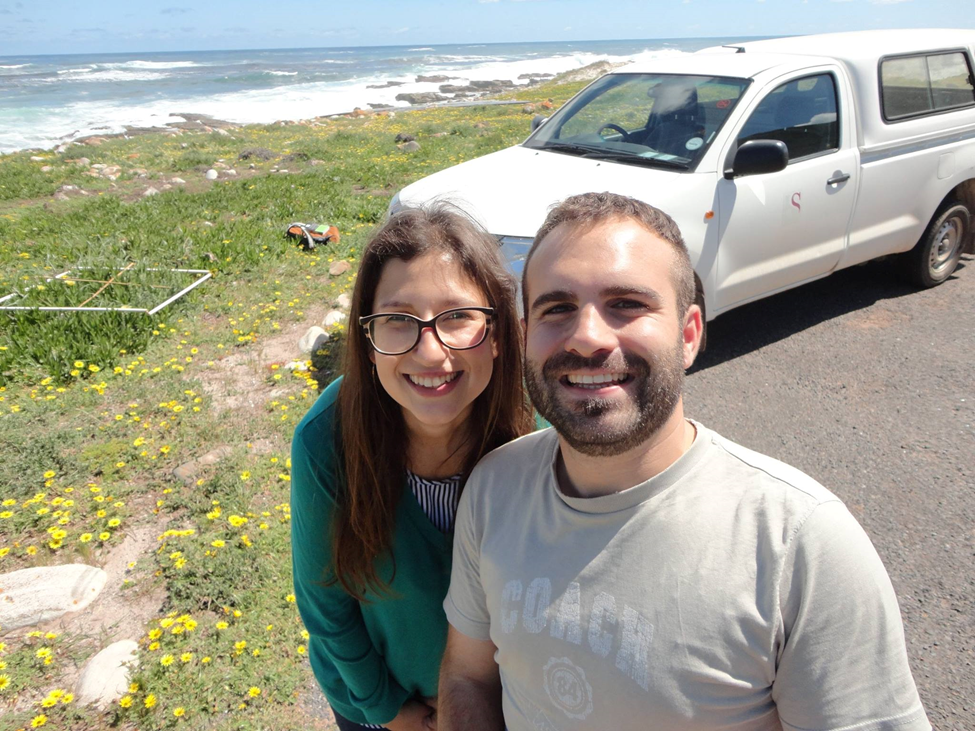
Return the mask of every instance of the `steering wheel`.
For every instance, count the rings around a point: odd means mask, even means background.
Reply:
[[[632,138],[628,132],[620,126],[613,123],[605,123],[597,130],[597,134],[601,136],[604,130],[612,130],[620,133],[624,142],[632,142]]]

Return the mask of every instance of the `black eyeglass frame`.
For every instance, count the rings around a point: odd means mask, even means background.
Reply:
[[[443,311],[428,320],[423,320],[410,314],[397,312],[377,313],[372,315],[359,317],[358,321],[367,340],[375,351],[384,355],[404,355],[416,348],[425,329],[430,328],[439,343],[450,350],[460,351],[472,349],[480,346],[485,341],[493,323],[493,318],[496,310],[492,307],[468,306],[451,308]],[[443,316],[457,311],[477,311],[487,315],[486,325],[482,339],[473,345],[462,347],[456,347],[445,343],[441,337],[436,325],[437,320]],[[369,325],[372,321],[382,317],[391,317],[389,316],[405,317],[417,323],[418,327],[416,339],[412,345],[405,350],[394,352],[383,351],[377,347],[371,336]]]

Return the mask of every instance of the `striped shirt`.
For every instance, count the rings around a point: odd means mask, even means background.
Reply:
[[[452,530],[459,500],[461,475],[456,475],[443,479],[431,479],[421,477],[407,470],[407,480],[412,491],[423,511],[435,526],[443,533],[447,533]]]

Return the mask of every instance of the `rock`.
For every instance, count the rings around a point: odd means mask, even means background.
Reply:
[[[514,82],[507,80],[471,80],[470,85],[478,90],[483,90],[508,89],[514,87]]]
[[[443,93],[453,93],[455,94],[460,93],[473,92],[478,90],[473,86],[468,85],[462,86],[446,84],[439,86],[439,91]]]
[[[310,161],[310,165],[313,166],[318,166],[326,164],[323,160],[315,159],[314,159]]]
[[[432,134],[431,137],[438,138],[448,136],[452,133],[445,131],[440,131],[442,132],[437,132]]]
[[[143,197],[149,197],[153,196],[158,195],[160,191],[153,187],[149,187],[142,193]]]
[[[411,105],[419,105],[445,101],[448,99],[439,93],[429,92],[421,93],[405,93],[397,94],[395,98],[398,101],[404,101]]]
[[[0,575],[0,626],[5,632],[59,618],[69,612],[76,612],[85,608],[99,595],[107,580],[107,573],[101,569],[81,564],[27,568]]]
[[[442,75],[436,75],[426,76],[420,75],[415,78],[416,83],[442,83],[458,77],[453,77]]]
[[[173,184],[182,185],[186,183],[186,181],[178,177],[174,177],[176,178],[172,178],[170,182]]]
[[[45,173],[49,172],[53,170],[52,166],[47,165],[40,167],[40,171]]]
[[[383,103],[375,103],[371,102],[367,104],[371,109],[379,111],[380,110],[384,110],[393,109],[392,105],[387,104]]]
[[[335,301],[336,306],[342,309],[349,309],[351,305],[351,297],[348,293],[344,292],[338,296]]]
[[[536,110],[535,104],[530,103],[523,106],[522,112],[528,114],[533,114]]]
[[[218,172],[214,169],[210,168],[206,173],[206,179],[212,181],[218,179]]]
[[[542,102],[541,102],[539,106],[544,109],[549,110],[551,110],[554,106],[551,100],[546,100]]]
[[[58,192],[53,195],[54,200],[64,201],[69,199],[68,196],[63,193]]]
[[[551,73],[524,73],[516,77],[520,80],[529,79],[527,80],[551,78],[555,75]]]
[[[105,137],[93,136],[76,140],[76,144],[82,144],[90,146],[99,146],[107,141]]]
[[[161,190],[164,191],[172,189],[173,185],[166,183],[161,186]]]
[[[77,165],[81,167],[86,167],[90,166],[90,161],[87,157],[78,158],[78,159],[67,161]]]
[[[248,166],[248,169],[256,169],[256,164],[252,163],[251,162]]]
[[[129,686],[131,670],[138,662],[138,643],[132,640],[123,640],[112,644],[100,651],[85,664],[75,687],[75,696],[80,705],[94,705],[103,710],[112,705],[126,693]]]
[[[248,443],[247,448],[250,453],[259,455],[270,454],[275,451],[275,445],[270,439],[260,438]]]
[[[213,164],[212,168],[219,170],[227,170],[230,166],[226,164],[223,160],[219,160]]]
[[[405,152],[414,152],[420,150],[421,148],[419,143],[415,141],[410,141],[397,146],[400,151]]]
[[[44,157],[36,156],[31,156],[29,159],[34,162],[40,162],[45,160],[45,158]]]
[[[339,310],[334,310],[327,313],[323,321],[323,327],[329,328],[347,319],[347,315]]]
[[[388,81],[383,84],[379,85],[367,85],[366,89],[381,89],[399,86],[403,85],[407,82],[393,81]]]
[[[626,65],[626,61],[617,63],[606,61],[598,61],[581,68],[568,71],[559,74],[552,78],[559,83],[573,83],[582,81],[586,81],[598,78],[621,66]]]
[[[218,134],[224,136],[230,136],[230,134],[226,129],[218,128],[214,131]]]
[[[200,224],[205,227],[211,228],[215,225],[211,222],[207,221],[204,221]]]
[[[97,163],[99,164],[95,164],[91,165],[91,169],[101,171],[108,167],[107,164]]]
[[[237,174],[236,170],[232,169],[225,170],[224,173],[227,176],[233,177],[237,176]]]
[[[395,142],[400,143],[410,142],[416,140],[415,136],[411,134],[401,132],[397,134],[395,138]]]
[[[325,343],[329,341],[329,335],[321,327],[313,326],[299,340],[298,345],[300,352],[308,354],[313,354]]]
[[[286,156],[282,158],[282,162],[304,162],[310,160],[310,156],[307,152],[299,151],[297,152],[291,153]]]
[[[278,157],[278,155],[269,149],[261,147],[257,147],[255,148],[248,148],[242,151],[238,156],[238,160],[247,160],[254,158],[263,161],[267,161]]]
[[[350,262],[343,260],[333,262],[329,268],[329,274],[332,276],[338,276],[350,270],[351,266]]]
[[[287,363],[283,366],[285,370],[291,371],[295,371],[304,372],[308,371],[308,364],[304,361],[296,361],[298,360]]]

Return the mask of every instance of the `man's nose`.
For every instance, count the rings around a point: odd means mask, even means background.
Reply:
[[[432,325],[421,329],[419,340],[415,350],[415,358],[421,362],[430,363],[438,363],[442,362],[446,354],[446,348],[438,339]]]
[[[614,330],[605,320],[597,307],[590,305],[585,305],[578,310],[578,314],[571,332],[565,343],[565,349],[584,357],[589,357],[603,351],[610,351],[616,348],[617,342],[616,334]]]

